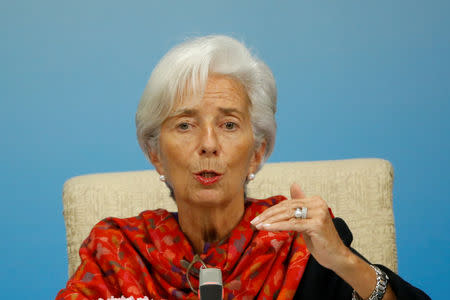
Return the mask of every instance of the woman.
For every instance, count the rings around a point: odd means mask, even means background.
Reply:
[[[144,211],[139,216],[125,219],[107,218],[96,225],[80,249],[81,264],[64,289],[59,292],[56,299],[91,299],[126,296],[173,299],[197,299],[199,268],[203,265],[220,269],[222,273],[225,299],[395,299],[429,299],[423,292],[411,286],[385,267],[371,265],[350,248],[351,234],[343,221],[332,216],[325,201],[319,196],[307,197],[298,185],[292,184],[290,198],[277,196],[262,200],[246,198],[245,189],[247,182],[252,179],[272,152],[275,136],[276,87],[272,73],[264,63],[256,58],[238,41],[226,36],[208,36],[188,41],[171,50],[156,66],[145,89],[136,115],[137,135],[141,147],[171,192],[178,208],[178,213],[170,213],[164,210]]]

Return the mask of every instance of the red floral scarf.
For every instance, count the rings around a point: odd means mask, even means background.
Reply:
[[[80,248],[81,264],[64,289],[59,292],[56,299],[93,299],[124,296],[137,298],[147,296],[154,299],[198,299],[189,286],[186,279],[186,267],[193,260],[195,252],[180,228],[175,214],[160,209],[153,211],[145,211],[136,217],[124,219],[108,218],[98,223]],[[206,244],[203,254],[199,256],[208,267],[221,268],[224,286],[224,299],[293,299],[310,255],[300,234],[293,232],[272,232],[255,230],[249,222],[267,208],[284,200],[282,195],[263,200],[248,199],[244,215],[237,227],[233,229],[226,241],[214,244]],[[190,281],[194,287],[198,288],[198,276],[191,272]],[[202,263],[195,263],[194,267],[199,268]]]

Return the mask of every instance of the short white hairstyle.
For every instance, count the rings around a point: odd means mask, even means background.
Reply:
[[[259,147],[265,139],[266,147],[262,163],[266,161],[273,150],[276,133],[276,124],[275,117],[277,97],[276,83],[273,75],[268,66],[249,51],[242,43],[231,37],[220,35],[211,35],[190,39],[174,47],[162,58],[154,69],[146,86],[137,109],[136,116],[137,137],[141,148],[147,157],[149,150],[159,152],[159,141],[160,127],[183,95],[202,95],[204,91],[209,74],[215,74],[228,76],[238,81],[244,88],[250,101],[250,114],[255,143],[254,147]]]

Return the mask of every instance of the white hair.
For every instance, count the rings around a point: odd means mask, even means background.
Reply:
[[[275,118],[277,95],[275,80],[271,71],[266,64],[253,55],[242,43],[230,37],[221,35],[211,35],[188,40],[171,49],[159,62],[153,71],[146,86],[137,109],[136,118],[137,137],[141,148],[147,157],[149,150],[159,152],[159,141],[160,127],[183,95],[202,95],[208,78],[208,74],[217,74],[229,76],[241,83],[244,88],[251,103],[250,114],[255,143],[255,147],[259,147],[265,139],[266,147],[262,163],[266,161],[272,152],[274,145],[276,133],[276,123]]]

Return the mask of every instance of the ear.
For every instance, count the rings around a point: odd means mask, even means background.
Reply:
[[[250,164],[250,170],[249,168],[250,173],[255,173],[258,169],[263,159],[265,153],[266,147],[266,142],[267,141],[263,140],[260,146],[254,150],[253,156],[252,156]]]
[[[160,154],[156,151],[148,147],[148,156],[152,164],[160,175],[164,175],[164,169],[161,161]]]

